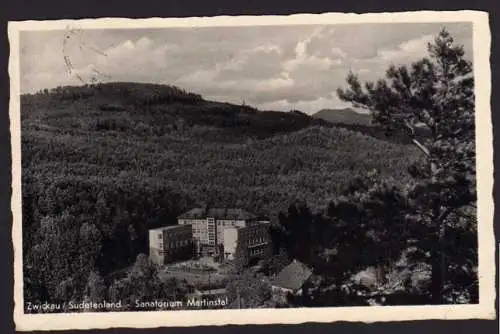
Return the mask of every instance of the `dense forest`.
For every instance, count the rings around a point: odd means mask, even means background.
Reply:
[[[83,286],[90,267],[105,275],[134,261],[137,254],[147,252],[147,229],[173,223],[181,212],[201,203],[244,208],[252,212],[276,216],[294,202],[306,203],[315,210],[324,210],[330,201],[337,196],[345,181],[361,173],[376,169],[388,178],[393,178],[402,184],[408,180],[406,169],[422,156],[410,145],[392,143],[340,128],[297,112],[258,111],[249,107],[207,101],[174,87],[127,83],[111,83],[76,87],[63,87],[22,97],[23,225],[27,278],[47,289],[42,301],[54,295],[58,284],[69,276]],[[91,262],[91,266],[80,262],[79,257]],[[54,258],[49,255],[55,252],[59,255]],[[92,253],[81,253],[85,249]]]
[[[107,83],[72,87],[62,87],[21,96],[24,288],[25,300],[54,302],[107,296],[112,300],[135,293],[144,298],[186,291],[182,284],[160,282],[155,271],[140,253],[147,253],[147,229],[174,223],[181,212],[202,204],[236,207],[273,217],[275,257],[300,260],[313,268],[317,279],[305,299],[291,303],[309,306],[366,304],[352,299],[355,294],[346,293],[346,283],[353,274],[373,265],[385,277],[397,271],[395,264],[405,255],[413,265],[435,267],[434,244],[447,250],[451,274],[440,278],[440,294],[449,298],[433,302],[477,301],[477,285],[473,273],[477,265],[473,196],[467,192],[475,186],[475,175],[469,176],[457,160],[470,162],[470,153],[466,147],[459,157],[441,142],[433,147],[456,173],[428,176],[428,161],[433,168],[438,160],[429,158],[406,132],[374,112],[378,125],[336,124],[297,112],[260,111],[249,106],[208,101],[197,95],[172,86],[130,83]],[[373,96],[363,95],[353,75],[347,79],[354,92],[345,91],[341,97],[357,104],[365,103],[373,112],[385,108],[382,104],[401,105],[395,94],[379,101],[374,96],[390,95],[387,90],[366,86]],[[440,220],[453,227],[447,230],[446,238],[434,239],[432,222]],[[120,281],[111,281],[108,275],[134,263],[133,269]],[[436,131],[412,131],[425,143],[432,141]],[[428,287],[410,295],[421,297],[421,302],[431,301]],[[430,214],[426,210],[440,197],[439,207]],[[276,260],[268,259],[268,268]]]

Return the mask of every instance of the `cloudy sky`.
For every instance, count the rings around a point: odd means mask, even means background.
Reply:
[[[426,46],[444,25],[438,24],[402,23],[395,24],[311,25],[146,29],[124,29],[23,32],[21,36],[21,91],[25,93],[63,85],[76,85],[92,81],[105,82],[113,81],[146,82],[170,84],[201,94],[208,99],[248,104],[263,109],[285,110],[298,109],[311,114],[322,108],[336,108],[345,106],[335,95],[336,88],[344,84],[346,75],[350,69],[356,72],[364,79],[376,79],[382,75],[389,64],[407,64],[426,55]],[[468,23],[447,23],[446,27],[454,37],[457,43],[464,45],[467,54],[472,60],[472,26]]]

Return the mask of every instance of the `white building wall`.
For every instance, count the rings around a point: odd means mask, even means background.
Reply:
[[[151,261],[159,265],[163,265],[164,261],[163,246],[163,232],[160,228],[159,230],[150,230],[149,233],[149,257]]]
[[[246,221],[242,220],[235,220],[225,219],[223,220],[217,220],[216,225],[217,223],[217,238],[218,244],[223,244],[224,242],[224,236],[225,230],[229,228],[240,227],[245,227],[246,225]]]
[[[223,238],[224,252],[225,258],[230,260],[234,259],[238,242],[238,228],[232,227],[230,227],[223,230]]]
[[[149,233],[149,241],[150,247],[155,248],[163,249],[163,230],[159,229],[154,229],[156,230],[150,230]]]
[[[207,218],[199,219],[179,218],[177,222],[181,225],[192,225],[193,238],[199,250],[201,245],[210,245],[212,246],[221,245],[225,247],[225,238],[226,240],[225,231],[228,229],[232,230],[227,237],[233,240],[237,240],[237,236],[233,237],[235,228],[242,228],[247,226],[247,220],[229,219],[217,219],[206,217]],[[237,247],[234,246],[227,245],[231,249]],[[209,232],[209,224],[211,228]],[[234,253],[234,250],[229,252]]]

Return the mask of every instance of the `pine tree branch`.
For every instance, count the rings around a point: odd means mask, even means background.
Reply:
[[[404,126],[410,131],[410,136],[413,143],[428,157],[430,157],[430,153],[428,149],[421,143],[415,138],[415,131],[414,127],[410,125],[408,121],[405,120],[404,122]]]

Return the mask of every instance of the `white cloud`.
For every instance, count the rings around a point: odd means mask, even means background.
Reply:
[[[381,77],[385,76],[386,69],[392,64],[397,66],[402,65],[408,65],[425,57],[428,56],[427,44],[435,39],[435,35],[429,34],[425,34],[389,47],[382,48],[377,51],[375,56],[370,58],[354,59],[352,60],[350,69],[360,75],[360,80],[376,80]]]
[[[286,60],[282,63],[282,67],[288,72],[292,72],[296,71],[302,67],[316,69],[325,71],[329,69],[333,66],[342,64],[342,60],[339,59],[321,58],[313,56],[307,56],[309,57],[290,59]]]
[[[347,73],[350,69],[361,74],[363,79],[373,80],[383,75],[389,63],[407,64],[427,54],[427,44],[440,29],[440,25],[391,26],[374,24],[367,27],[359,25],[277,27],[261,27],[143,30],[109,30],[97,32],[89,31],[68,42],[64,50],[61,46],[64,39],[61,32],[23,33],[21,65],[22,72],[21,88],[24,93],[59,85],[80,84],[79,77],[83,80],[152,82],[177,85],[187,90],[202,94],[209,99],[219,99],[239,103],[244,99],[249,104],[268,109],[288,110],[294,108],[311,113],[322,108],[334,108],[344,105],[336,98],[335,89],[344,84]],[[468,28],[457,24],[450,29],[457,42],[466,44],[466,50],[471,49],[472,31]],[[72,73],[68,74],[63,55],[71,59]]]
[[[274,52],[278,53],[279,54],[283,54],[283,50],[281,49],[279,45],[267,44],[263,45],[260,45],[250,50],[250,53],[261,52],[269,53]]]
[[[341,58],[344,58],[348,55],[340,48],[336,47],[332,47],[331,50],[331,54]]]
[[[254,87],[256,90],[261,91],[275,90],[276,89],[290,88],[294,87],[295,83],[296,82],[287,75],[289,74],[285,74],[284,77],[273,78],[262,81],[256,81]]]
[[[321,40],[329,35],[324,32],[328,29],[322,27],[317,29],[310,35],[304,39],[297,42],[295,49],[295,57],[286,60],[282,63],[282,67],[289,72],[293,72],[302,67],[307,68],[311,68],[325,71],[329,69],[333,66],[337,66],[342,64],[342,59],[346,54],[338,47],[331,47],[330,52],[327,56],[318,56],[309,53],[311,42]]]
[[[190,73],[177,79],[174,83],[183,86],[197,86],[201,87],[208,84],[213,83],[215,78],[219,71],[215,69],[213,70],[201,70],[196,72]]]
[[[397,48],[391,49],[385,49],[379,50],[377,56],[374,60],[378,61],[377,57],[381,60],[387,62],[396,62],[401,63],[415,60],[420,59],[427,55],[427,47],[428,43],[434,39],[435,35],[426,35],[401,43]]]

